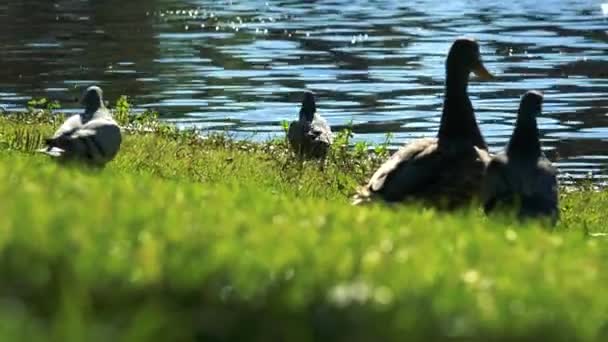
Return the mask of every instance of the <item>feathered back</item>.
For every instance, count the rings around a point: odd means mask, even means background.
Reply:
[[[70,117],[62,124],[52,137],[46,140],[47,147],[39,151],[57,158],[62,161],[77,160],[93,165],[101,166],[112,160],[118,153],[122,140],[121,130],[103,103],[103,93],[100,87],[93,86],[86,89],[81,101],[84,107],[84,112]]]

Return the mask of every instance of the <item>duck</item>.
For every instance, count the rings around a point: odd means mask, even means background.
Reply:
[[[515,210],[519,219],[523,220],[531,218],[547,218],[553,225],[557,222],[559,215],[559,210],[557,170],[543,152],[540,140],[536,117],[542,112],[543,93],[536,91],[528,91],[522,96],[513,133],[504,151],[492,157],[485,173],[482,188],[482,198],[484,210],[486,215],[499,210]]]
[[[98,86],[90,86],[85,91],[80,102],[84,107],[84,112],[67,118],[52,137],[45,139],[45,147],[39,151],[61,161],[74,161],[83,162],[92,166],[103,166],[115,158],[119,151],[122,140],[121,129],[105,105],[103,99],[103,90]]]
[[[479,44],[474,39],[461,38],[454,41],[449,50],[445,64],[446,70],[445,92],[440,125],[437,136],[432,138],[423,138],[412,141],[403,146],[378,168],[367,184],[359,189],[353,199],[355,205],[372,202],[379,199],[388,203],[419,201],[441,209],[455,209],[471,202],[478,195],[485,166],[490,158],[487,145],[480,131],[467,90],[470,74],[475,73],[480,79],[487,80],[493,79],[493,75],[487,70],[482,61]]]
[[[291,149],[300,157],[316,159],[325,159],[332,143],[333,139],[331,128],[327,121],[317,112],[316,105],[315,94],[311,91],[306,91],[304,94],[299,114],[299,119],[290,123],[287,136]]]

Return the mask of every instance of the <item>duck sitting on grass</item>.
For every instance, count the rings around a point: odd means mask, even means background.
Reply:
[[[317,113],[316,108],[315,96],[313,92],[307,91],[304,95],[298,121],[294,121],[290,124],[287,135],[290,146],[299,157],[324,159],[332,143],[332,132],[330,127],[326,120]]]
[[[446,61],[446,79],[445,94],[440,126],[437,138],[426,138],[413,141],[402,147],[375,172],[368,184],[355,195],[353,204],[361,204],[377,198],[389,202],[399,202],[409,200],[420,200],[443,209],[451,209],[467,204],[478,193],[485,165],[485,161],[489,160],[486,144],[479,129],[467,91],[469,75],[472,71],[482,79],[491,79],[492,76],[483,65],[478,43],[471,39],[458,39],[452,45]]]
[[[542,151],[536,117],[542,110],[543,95],[536,91],[529,91],[522,97],[513,134],[504,152],[493,157],[487,168],[482,189],[482,197],[485,212],[489,213],[499,208],[506,209],[515,209],[520,219],[542,217],[549,218],[553,224],[558,220],[558,184],[555,169]]]
[[[84,113],[70,117],[61,125],[52,138],[46,139],[46,146],[41,152],[57,158],[61,161],[81,161],[93,166],[102,166],[113,159],[118,154],[122,139],[120,129],[103,102],[102,89],[96,86],[91,86],[86,90],[81,102],[85,107]]]

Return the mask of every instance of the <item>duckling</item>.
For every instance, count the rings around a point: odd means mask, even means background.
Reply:
[[[558,189],[557,172],[542,151],[536,117],[542,110],[543,95],[536,91],[529,91],[522,97],[513,134],[504,152],[493,157],[487,168],[482,188],[482,198],[484,205],[484,211],[489,214],[496,209],[503,207],[516,208],[518,215],[520,219],[543,217],[549,218],[552,223],[556,222],[559,216],[558,203]]]
[[[446,60],[446,77],[444,103],[439,131],[436,138],[426,138],[415,140],[402,147],[395,153],[376,171],[367,185],[360,189],[354,198],[353,204],[365,203],[375,199],[381,199],[387,202],[400,202],[410,200],[420,200],[439,208],[453,209],[466,204],[478,193],[486,163],[490,159],[485,141],[479,129],[467,91],[470,72],[483,79],[494,78],[483,65],[478,44],[475,40],[463,38],[457,40],[452,44]]]
[[[46,139],[46,147],[39,151],[63,161],[77,160],[95,166],[103,166],[117,155],[122,141],[121,130],[104,104],[102,89],[97,86],[92,86],[86,89],[81,101],[85,108],[83,113],[69,117],[59,128],[52,138]]]
[[[324,159],[332,143],[332,132],[330,127],[326,120],[317,113],[316,108],[315,96],[313,92],[307,90],[304,95],[298,121],[294,121],[290,124],[287,135],[289,143],[298,156],[309,158],[313,158]]]

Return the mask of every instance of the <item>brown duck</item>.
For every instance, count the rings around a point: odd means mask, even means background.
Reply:
[[[299,120],[291,122],[287,134],[288,140],[292,149],[298,156],[308,158],[325,158],[332,142],[332,132],[330,127],[326,120],[317,113],[314,93],[307,91],[304,96],[299,114]]]
[[[472,71],[482,79],[491,79],[492,75],[487,71],[482,62],[477,42],[470,39],[458,39],[453,44],[448,54],[446,65],[446,82],[443,109],[439,131],[437,138],[427,138],[416,140],[402,147],[376,171],[367,185],[363,187],[355,197],[353,203],[360,204],[377,198],[389,202],[398,202],[410,200],[418,200],[442,208],[451,209],[468,203],[478,193],[486,163],[489,159],[486,144],[479,129],[467,91],[469,76]]]
[[[529,91],[522,97],[514,131],[505,151],[493,157],[487,168],[482,189],[482,197],[485,212],[489,213],[499,209],[507,209],[516,211],[520,219],[543,217],[549,218],[554,224],[558,218],[558,184],[556,175],[557,171],[541,150],[536,116],[541,113],[543,97],[541,93],[534,91]]]

